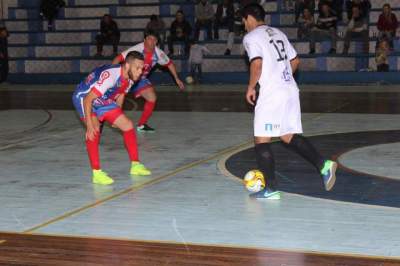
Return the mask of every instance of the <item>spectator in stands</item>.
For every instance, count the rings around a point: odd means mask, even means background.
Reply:
[[[170,35],[168,38],[168,46],[169,54],[167,55],[171,56],[174,54],[174,50],[173,46],[174,42],[180,41],[184,43],[184,51],[186,56],[188,56],[190,47],[189,44],[190,37],[192,30],[190,23],[186,20],[184,14],[182,10],[178,10],[176,13],[176,17],[174,21],[171,23],[170,30]]]
[[[8,42],[7,37],[8,39],[9,35],[7,28],[5,26],[4,22],[1,21],[0,24],[0,83],[6,81],[9,72],[8,51]]]
[[[195,7],[195,14],[196,18],[195,27],[195,40],[198,41],[199,39],[199,35],[201,27],[202,28],[206,28],[207,34],[207,38],[208,40],[212,40],[212,24],[214,16],[214,10],[212,6],[208,1],[209,0],[200,0],[200,1]]]
[[[159,39],[158,44],[161,49],[164,49],[165,33],[165,25],[162,19],[158,16],[154,14],[150,16],[150,20],[147,24],[145,29],[147,31],[151,30],[155,32],[159,35],[160,38]]]
[[[100,35],[99,33],[96,37],[97,52],[96,56],[102,56],[103,46],[107,43],[111,43],[113,46],[113,51],[114,55],[116,55],[118,51],[118,46],[120,39],[120,31],[119,31],[117,23],[112,19],[111,15],[107,14],[105,14],[101,20],[100,27]]]
[[[311,37],[311,32],[315,25],[314,24],[314,17],[308,8],[304,8],[303,10],[303,14],[299,17],[298,22],[298,34],[297,34],[299,39],[305,39],[303,38],[310,39]]]
[[[207,47],[203,45],[201,45],[193,41],[190,48],[190,54],[188,62],[189,63],[191,75],[196,83],[200,83],[202,78],[202,67],[203,59],[204,55],[208,54],[212,54],[211,53]]]
[[[53,27],[54,19],[57,17],[59,9],[65,6],[65,2],[62,0],[42,0],[40,6],[40,15],[48,20],[48,30],[51,31],[53,30],[54,26]]]
[[[396,15],[392,13],[390,4],[387,3],[383,5],[383,11],[380,15],[378,20],[377,27],[379,31],[378,40],[385,38],[389,41],[390,47],[393,48],[393,40],[395,37],[398,25],[398,21]]]
[[[228,32],[227,48],[225,52],[225,55],[230,55],[234,40],[234,8],[232,0],[223,0],[223,2],[218,4],[217,7],[215,19],[214,24],[214,39],[219,39],[219,30],[220,26],[224,26],[228,27],[229,34]]]
[[[296,0],[295,3],[295,22],[297,23],[299,18],[303,13],[304,15],[304,9],[308,9],[309,13],[310,11],[312,15],[314,14],[315,6],[315,1],[313,0]]]
[[[352,17],[352,11],[354,6],[357,6],[359,9],[361,17],[366,18],[368,18],[369,12],[371,8],[371,5],[370,0],[347,0],[346,2],[347,14],[349,21]]]
[[[238,9],[235,11],[234,18],[234,34],[237,36],[243,36],[245,32],[245,30],[241,14],[240,9]]]
[[[336,33],[337,21],[337,17],[333,13],[331,9],[327,3],[323,3],[321,7],[321,13],[318,18],[314,28],[311,30],[310,49],[310,54],[315,54],[315,45],[316,41],[325,38],[330,38],[331,42],[331,48],[329,53],[336,53],[336,49],[337,37]]]
[[[352,11],[352,16],[347,26],[345,35],[344,40],[344,47],[343,54],[347,54],[350,44],[351,39],[361,39],[363,42],[363,52],[365,53],[369,53],[369,38],[368,27],[366,19],[361,14],[361,12],[358,6],[353,6]]]
[[[379,41],[378,46],[376,49],[376,55],[375,59],[377,67],[377,71],[380,72],[385,72],[389,71],[388,56],[390,52],[390,48],[388,40],[385,38],[384,38]]]

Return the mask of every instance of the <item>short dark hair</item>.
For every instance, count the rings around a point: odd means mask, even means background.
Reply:
[[[125,62],[131,63],[132,61],[137,60],[142,60],[143,62],[144,58],[143,54],[137,51],[132,51],[128,53],[125,58]]]
[[[149,36],[153,36],[157,38],[157,40],[159,40],[159,36],[158,32],[155,31],[151,29],[148,29],[144,31],[144,39],[145,39]]]
[[[385,3],[383,6],[383,8],[386,7],[391,8],[391,5],[389,3]]]
[[[183,15],[184,15],[184,13],[182,9],[178,9],[180,10],[176,11],[176,14],[180,14],[179,13]]]
[[[242,13],[242,17],[246,19],[249,15],[253,17],[258,21],[264,21],[265,17],[265,11],[262,6],[256,3],[252,3],[252,4],[247,5],[243,8]]]

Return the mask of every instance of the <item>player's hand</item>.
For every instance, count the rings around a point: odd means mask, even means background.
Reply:
[[[176,79],[176,82],[180,90],[183,91],[185,89],[185,85],[184,84],[180,79]]]
[[[246,99],[249,104],[254,105],[256,100],[256,92],[255,88],[248,87],[246,95]]]
[[[98,122],[96,123],[88,123],[87,125],[86,136],[86,140],[88,140],[93,141],[96,135],[99,134],[100,129],[99,128],[99,124]]]

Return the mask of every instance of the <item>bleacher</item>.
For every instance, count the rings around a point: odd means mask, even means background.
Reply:
[[[112,47],[106,45],[104,49],[105,56],[101,58],[94,57],[96,50],[95,37],[99,30],[102,15],[108,13],[114,17],[121,31],[120,51],[134,44],[143,40],[143,29],[149,20],[151,14],[160,15],[168,28],[175,16],[175,12],[179,9],[183,9],[188,20],[193,23],[194,19],[194,7],[192,1],[178,0],[67,0],[67,6],[63,8],[55,22],[55,31],[47,31],[47,21],[43,21],[39,16],[39,0],[10,0],[8,10],[8,18],[5,22],[9,32],[10,82],[45,83],[76,83],[88,72],[96,66],[111,61]],[[270,25],[277,27],[286,33],[298,52],[302,62],[300,70],[302,81],[314,83],[325,82],[348,82],[353,80],[372,81],[387,79],[391,82],[396,82],[398,78],[396,72],[400,67],[398,52],[393,53],[389,59],[391,73],[366,73],[361,71],[376,69],[375,62],[376,23],[382,7],[384,0],[372,0],[372,9],[369,16],[370,26],[370,54],[361,54],[361,43],[357,41],[352,41],[348,55],[342,55],[343,41],[338,41],[337,54],[332,55],[328,53],[330,46],[329,41],[323,41],[317,44],[315,55],[309,55],[309,41],[297,39],[297,27],[293,24],[294,18],[293,12],[281,10],[280,1],[268,2],[266,7],[268,11],[266,22]],[[206,80],[217,82],[247,82],[247,64],[242,54],[241,39],[237,38],[230,56],[223,56],[226,46],[227,29],[220,29],[220,39],[206,42],[207,47],[214,53],[206,58],[202,70],[207,73]],[[180,56],[173,56],[179,72],[185,73],[188,69],[186,60]],[[393,0],[389,2],[400,20],[400,0]],[[171,81],[165,74],[154,74],[156,79]],[[345,24],[341,24],[338,29],[339,33],[344,31]],[[400,51],[399,42],[395,40],[395,50]]]

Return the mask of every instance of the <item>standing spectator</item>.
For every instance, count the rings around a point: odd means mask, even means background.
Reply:
[[[178,10],[176,13],[176,17],[174,21],[171,23],[170,30],[170,35],[168,38],[168,46],[169,54],[167,55],[171,56],[174,54],[173,43],[177,41],[185,42],[184,43],[184,48],[186,57],[189,53],[189,41],[192,30],[190,23],[186,20],[184,14],[182,10]]]
[[[207,47],[203,45],[193,42],[190,49],[190,54],[188,62],[190,66],[190,69],[191,75],[196,83],[200,82],[202,78],[202,70],[203,56],[211,53]]]
[[[242,19],[241,13],[239,8],[235,11],[234,16],[234,33],[236,36],[240,36],[244,35],[245,30],[244,25]]]
[[[360,12],[360,16],[364,18],[368,18],[369,12],[371,8],[371,5],[370,0],[347,0],[346,2],[347,14],[349,21],[352,17],[352,11],[354,6],[356,6],[358,7]]]
[[[42,0],[40,6],[40,15],[48,20],[48,30],[51,31],[53,30],[54,19],[57,17],[59,9],[65,6],[65,2],[62,0]]]
[[[195,27],[195,40],[198,41],[199,37],[200,29],[204,27],[206,28],[207,34],[207,38],[208,40],[212,40],[212,23],[214,16],[214,11],[212,5],[207,1],[209,0],[200,0],[200,1],[195,7],[195,14],[196,18]]]
[[[299,17],[298,22],[298,38],[301,39],[305,38],[310,39],[311,37],[311,32],[314,26],[314,17],[308,8],[304,8],[303,10],[303,14]]]
[[[150,16],[150,20],[147,24],[145,29],[147,31],[151,30],[157,33],[158,33],[159,37],[160,37],[158,43],[160,48],[163,49],[164,49],[165,34],[165,25],[161,18],[158,16],[154,14]]]
[[[366,20],[361,14],[360,10],[358,6],[354,6],[352,9],[352,17],[349,22],[347,26],[346,32],[344,40],[344,47],[343,54],[347,54],[350,44],[351,39],[356,39],[354,38],[362,39],[363,43],[363,52],[365,53],[369,53],[369,41],[368,26]]]
[[[96,37],[97,52],[96,56],[102,56],[103,46],[107,43],[111,43],[113,46],[113,52],[115,56],[117,54],[118,46],[120,39],[120,31],[119,31],[117,23],[113,20],[111,16],[107,14],[105,14],[101,20],[100,27],[100,35],[99,33]]]
[[[376,49],[376,55],[375,59],[377,67],[377,71],[380,72],[385,72],[389,71],[388,56],[390,52],[390,49],[388,40],[385,38],[383,38],[383,39],[379,41],[378,46]]]
[[[7,39],[9,36],[8,30],[6,28],[3,22],[1,22],[0,25],[0,83],[6,81],[9,72],[8,53],[8,41]]]
[[[227,43],[227,48],[225,52],[225,55],[230,55],[234,40],[234,32],[233,34],[234,28],[234,8],[232,0],[223,0],[223,2],[218,4],[214,23],[214,39],[219,39],[219,30],[220,26],[227,26],[229,31]]]
[[[308,9],[311,13],[313,16],[315,7],[315,1],[313,0],[296,0],[295,3],[295,22],[297,23],[300,16],[304,13],[304,9]]]
[[[379,40],[385,38],[389,41],[390,47],[393,48],[393,39],[395,38],[396,32],[398,26],[398,22],[397,18],[395,14],[391,12],[391,8],[390,4],[387,3],[383,5],[383,12],[380,14],[377,25],[379,32],[378,38]]]
[[[311,30],[310,50],[310,54],[315,54],[315,44],[317,40],[324,38],[330,38],[331,42],[331,48],[329,53],[336,53],[336,47],[337,37],[336,33],[337,17],[332,13],[331,9],[327,3],[323,3],[321,7],[322,12],[319,16],[316,23],[315,27]]]

